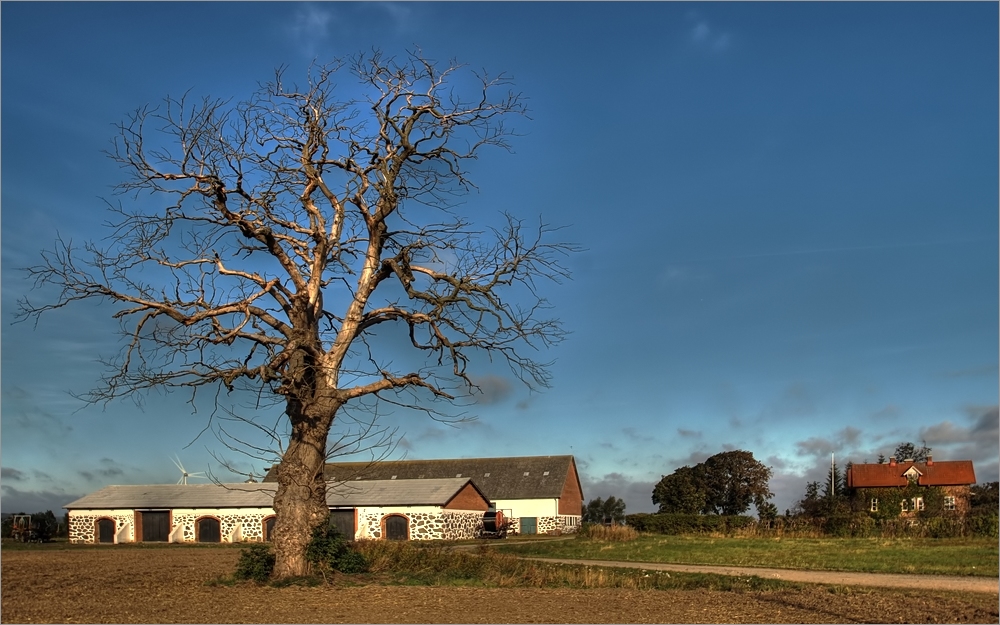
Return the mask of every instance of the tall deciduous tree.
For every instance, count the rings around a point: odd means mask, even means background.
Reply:
[[[670,475],[664,476],[654,488],[653,501],[662,513],[696,513],[734,515],[743,514],[753,503],[760,511],[773,495],[768,485],[772,470],[756,460],[750,451],[735,450],[717,454],[693,467],[682,467]]]
[[[699,464],[694,467],[684,466],[665,476],[655,485],[652,496],[653,503],[657,505],[659,513],[694,514],[702,513],[705,508],[708,495],[703,476],[704,464]]]
[[[21,302],[21,318],[37,316],[82,299],[114,301],[125,339],[124,349],[89,400],[100,402],[157,388],[248,390],[283,404],[286,427],[276,478],[275,577],[307,574],[305,551],[313,529],[328,518],[323,473],[331,427],[339,413],[356,402],[380,400],[443,414],[432,401],[448,401],[477,389],[467,366],[476,355],[506,362],[517,377],[533,388],[549,384],[547,369],[529,354],[563,338],[559,322],[547,316],[537,280],[566,277],[560,258],[570,247],[548,241],[545,225],[529,228],[509,215],[497,229],[474,230],[450,199],[472,187],[465,165],[489,145],[507,149],[511,133],[504,120],[526,112],[520,95],[509,90],[508,79],[464,72],[454,63],[441,67],[413,52],[400,60],[375,53],[311,69],[301,87],[288,83],[281,70],[246,101],[167,99],[160,108],[142,108],[121,124],[109,155],[126,173],[117,189],[132,204],[110,204],[114,216],[106,244],[87,243],[80,250],[61,240],[30,273],[40,284],[55,285],[61,293],[50,303]],[[334,81],[353,77],[358,84],[342,92]],[[389,354],[383,347],[392,336],[398,338]],[[405,361],[398,351],[405,345],[413,351]]]

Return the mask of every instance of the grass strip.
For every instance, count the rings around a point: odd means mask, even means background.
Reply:
[[[998,544],[994,539],[982,538],[937,539],[923,538],[756,538],[746,537],[641,535],[632,540],[620,541],[580,538],[569,540],[495,545],[503,553],[546,557],[682,564],[697,564],[879,573],[956,575],[998,577]]]

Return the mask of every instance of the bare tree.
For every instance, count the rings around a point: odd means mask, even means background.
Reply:
[[[398,60],[376,52],[310,69],[303,87],[286,85],[282,69],[246,101],[167,99],[160,108],[142,108],[121,123],[109,154],[126,173],[117,189],[131,204],[108,203],[114,216],[105,245],[86,243],[81,252],[61,239],[30,272],[38,285],[55,285],[62,292],[47,304],[20,301],[20,319],[32,318],[80,299],[114,301],[126,344],[88,400],[99,403],[157,388],[248,390],[281,398],[289,435],[276,470],[275,577],[301,576],[309,570],[304,555],[312,530],[328,518],[323,471],[331,425],[346,405],[373,398],[441,414],[434,401],[447,402],[476,389],[467,367],[472,357],[500,358],[530,388],[549,384],[546,365],[529,355],[563,338],[559,321],[544,317],[546,302],[536,287],[536,278],[557,280],[568,275],[560,260],[572,247],[547,241],[548,226],[527,227],[509,214],[500,228],[477,231],[459,214],[453,199],[472,188],[465,167],[486,146],[508,147],[507,117],[525,114],[522,96],[509,90],[509,79],[468,72],[453,62],[443,68],[413,52]],[[406,364],[395,363],[377,344],[394,329],[410,350]],[[333,82],[347,74],[358,82],[346,91]]]

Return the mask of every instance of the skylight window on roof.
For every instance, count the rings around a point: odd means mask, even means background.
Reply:
[[[486,472],[485,474],[484,472],[484,477],[490,477],[490,472]]]
[[[454,477],[459,478],[461,478],[463,474],[459,473]]]
[[[394,480],[397,479],[397,475],[392,475],[390,479]]]
[[[548,476],[550,472],[548,471],[544,471],[543,474],[543,476]]]
[[[523,473],[523,476],[529,476],[529,474],[530,472],[527,472],[527,471]]]

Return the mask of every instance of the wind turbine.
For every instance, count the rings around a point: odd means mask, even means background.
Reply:
[[[191,473],[186,471],[179,458],[176,456],[172,460],[177,468],[181,471],[181,476],[177,483],[179,485],[188,485],[188,477],[195,478],[206,478],[204,472],[199,472]]]

